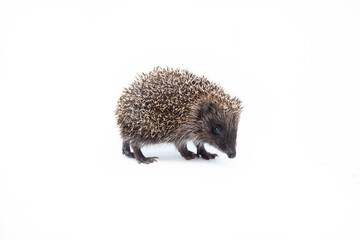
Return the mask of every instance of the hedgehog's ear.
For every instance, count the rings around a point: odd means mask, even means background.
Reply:
[[[199,114],[199,118],[201,118],[211,112],[214,108],[214,104],[210,102],[207,102],[203,103],[200,109]]]

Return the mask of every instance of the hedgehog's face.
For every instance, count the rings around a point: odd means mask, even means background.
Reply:
[[[217,148],[221,151],[227,154],[229,158],[234,158],[236,155],[236,145],[237,131],[240,113],[231,113],[216,108],[214,104],[207,102],[205,102],[200,110],[199,118],[202,123],[200,127],[201,140]]]

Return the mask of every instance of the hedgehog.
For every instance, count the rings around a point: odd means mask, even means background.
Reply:
[[[140,149],[146,145],[166,143],[174,143],[181,156],[188,160],[200,157],[207,160],[213,159],[219,155],[206,152],[204,145],[206,143],[216,148],[231,158],[236,157],[236,143],[238,124],[242,108],[242,102],[236,97],[232,97],[224,91],[224,89],[203,76],[198,76],[187,70],[157,67],[148,73],[138,74],[135,80],[129,87],[125,88],[117,103],[117,108],[115,112],[117,122],[123,142],[122,151],[127,157],[134,158],[140,163],[152,163],[159,157],[145,157]],[[196,145],[197,153],[188,150],[187,144],[190,140]]]

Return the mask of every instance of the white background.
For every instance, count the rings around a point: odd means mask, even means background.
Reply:
[[[182,239],[360,239],[360,116],[359,112],[360,48],[360,1],[256,1],[113,1],[109,0],[27,1],[4,1],[0,2],[0,201],[0,240],[31,239]],[[215,160],[184,160],[172,145],[144,148],[144,155],[161,157],[156,164],[141,165],[121,154],[121,140],[115,123],[114,112],[117,99],[138,73],[149,71],[157,65],[185,68],[220,84],[232,94],[242,99],[245,107],[240,121],[236,159],[228,159],[223,153]]]

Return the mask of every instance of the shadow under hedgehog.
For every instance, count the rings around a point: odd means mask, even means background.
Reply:
[[[123,141],[122,151],[124,155],[135,159],[140,163],[153,163],[157,157],[145,157],[141,151],[141,147],[151,144],[166,143],[174,143],[181,155],[188,160],[193,159],[200,156],[205,159],[213,159],[218,155],[207,152],[204,147],[204,142],[212,145],[232,158],[236,157],[236,141],[238,124],[242,108],[242,102],[237,98],[229,95],[219,86],[209,81],[203,76],[197,76],[186,70],[156,67],[149,74],[142,73],[129,87],[125,89],[118,101],[117,108],[115,113]],[[193,141],[197,149],[196,154],[187,149],[187,141]]]

